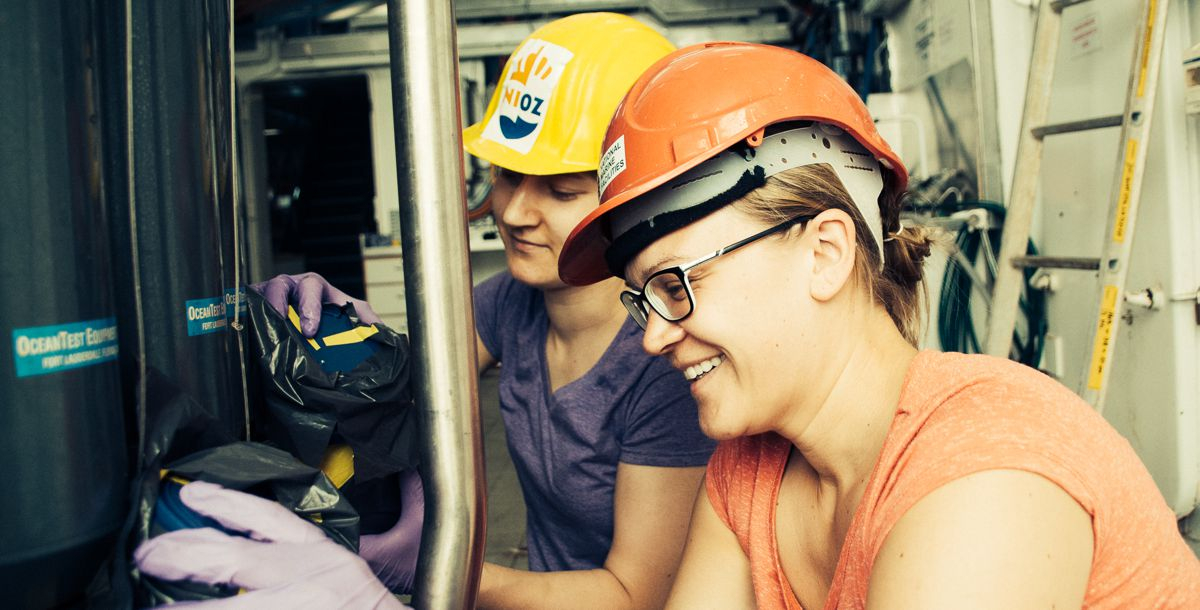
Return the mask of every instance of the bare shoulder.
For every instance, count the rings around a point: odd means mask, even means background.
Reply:
[[[990,470],[963,477],[934,490],[904,514],[889,533],[875,561],[868,594],[868,608],[916,607],[923,608],[1079,608],[1082,604],[1091,568],[1094,541],[1091,516],[1063,489],[1037,474],[1013,470]]]
[[[604,567],[617,578],[630,600],[631,608],[661,608],[677,573],[688,530],[688,516],[704,473],[704,467],[663,467],[635,465],[622,462],[618,465],[614,503],[614,528],[613,541]]]
[[[705,610],[709,608],[727,610],[756,608],[749,560],[742,550],[736,537],[716,513],[703,486],[695,501],[682,562],[665,607],[669,610]]]

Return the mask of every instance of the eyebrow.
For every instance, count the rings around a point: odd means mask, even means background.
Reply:
[[[652,264],[647,267],[652,270],[647,276],[652,275],[663,269],[680,264],[680,261],[687,260],[691,260],[677,254],[669,254],[661,257]],[[635,286],[630,284],[627,278],[625,283],[631,290],[635,291],[640,290],[640,286]],[[642,283],[644,284],[644,279]]]
[[[547,176],[552,182],[570,184],[574,185],[587,186],[591,181],[587,173],[579,172],[580,173],[556,174]]]

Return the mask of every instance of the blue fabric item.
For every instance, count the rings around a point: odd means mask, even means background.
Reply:
[[[648,356],[641,348],[642,331],[628,318],[596,366],[582,377],[550,394],[545,349],[549,321],[542,294],[504,272],[475,287],[474,296],[477,330],[487,350],[504,364],[500,370],[499,393],[507,440],[526,503],[530,569],[537,572],[601,568],[612,544],[614,492],[618,462],[636,465],[684,467],[705,465],[716,443],[700,432],[696,406],[683,375],[661,358]]]
[[[241,535],[222,526],[213,519],[197,513],[185,505],[180,497],[180,492],[183,485],[175,481],[165,480],[161,486],[153,515],[153,524],[165,532],[209,527],[233,535]]]
[[[361,363],[372,356],[379,348],[380,344],[369,339],[354,343],[330,346],[325,344],[325,338],[351,330],[357,326],[342,306],[327,303],[322,306],[320,325],[317,334],[313,339],[320,345],[321,350],[314,350],[310,344],[306,346],[325,372],[331,374],[338,372],[351,372]]]

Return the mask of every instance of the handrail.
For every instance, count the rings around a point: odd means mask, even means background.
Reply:
[[[388,0],[388,23],[405,290],[413,358],[411,376],[414,398],[421,409],[423,437],[422,473],[425,485],[426,511],[413,603],[418,610],[473,609],[482,561],[486,513],[477,389],[477,374],[469,260],[458,87],[458,65],[453,8],[448,0]]]

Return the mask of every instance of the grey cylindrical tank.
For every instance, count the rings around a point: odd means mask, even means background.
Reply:
[[[5,0],[0,3],[0,229],[0,464],[4,526],[0,528],[0,589],[5,607],[47,607],[77,600],[108,549],[123,516],[127,473],[118,366],[118,344],[101,166],[101,144],[91,32],[93,13],[90,3],[67,0]]]
[[[122,349],[140,354],[146,366],[159,371],[206,407],[236,436],[244,436],[243,370],[235,333],[230,327],[233,305],[227,302],[237,282],[235,257],[233,197],[228,58],[229,24],[228,2],[221,0],[182,0],[167,2],[136,0],[130,3],[129,92],[106,92],[110,107],[132,106],[131,116],[109,132],[114,138],[107,177],[122,184],[124,196],[111,198],[118,311],[122,332]],[[123,44],[105,44],[107,85],[117,82],[115,55],[124,58]],[[102,1],[123,12],[125,3]],[[127,371],[126,380],[137,379]]]

